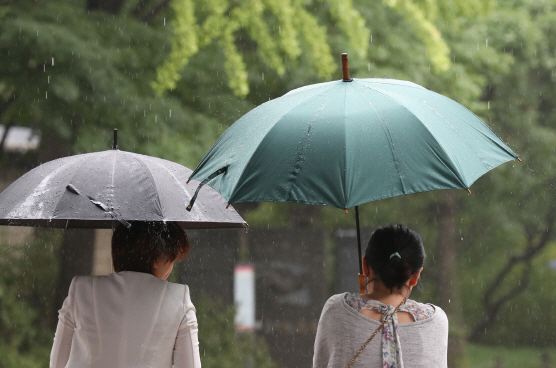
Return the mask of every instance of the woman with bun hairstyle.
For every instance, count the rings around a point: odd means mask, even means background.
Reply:
[[[409,299],[412,288],[418,283],[425,258],[425,251],[419,235],[414,231],[402,225],[388,225],[378,229],[372,234],[362,260],[363,272],[368,281],[366,285],[366,294],[343,293],[330,297],[323,309],[319,322],[315,343],[313,363],[314,368],[332,367],[399,368],[447,368],[448,320],[443,310],[431,304],[423,304]]]
[[[183,260],[188,254],[190,247],[185,231],[175,222],[131,222],[130,228],[119,224],[112,235],[112,259],[115,273],[104,276],[77,276],[72,281],[68,295],[59,311],[59,318],[50,359],[50,368],[201,368],[198,342],[198,330],[195,309],[191,301],[188,286],[166,281],[173,268],[174,262]]]

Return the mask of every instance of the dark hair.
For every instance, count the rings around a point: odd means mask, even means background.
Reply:
[[[383,226],[374,231],[369,241],[365,254],[365,259],[372,270],[374,275],[374,279],[383,282],[385,286],[391,290],[398,290],[402,288],[414,273],[418,272],[422,267],[426,256],[423,244],[418,233],[400,224]]]
[[[125,271],[131,271],[147,273],[152,273],[154,264],[160,261],[174,261],[181,255],[187,252],[190,246],[185,232],[182,227],[175,223],[171,222],[142,222],[136,221],[131,223],[131,227],[128,228],[119,223],[112,236],[112,256],[114,269],[116,272]]]

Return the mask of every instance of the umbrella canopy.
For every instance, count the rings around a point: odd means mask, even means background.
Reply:
[[[260,105],[236,121],[220,138],[202,160],[193,173],[191,179],[206,181],[230,203],[254,201],[272,201],[327,205],[345,209],[376,200],[404,194],[451,188],[468,189],[480,176],[499,165],[517,158],[516,154],[479,118],[457,102],[411,82],[388,79],[348,79],[312,85],[296,89],[279,98]]]
[[[359,260],[361,253],[358,205],[368,202],[394,196],[440,189],[467,189],[482,175],[501,164],[519,158],[482,120],[457,102],[411,82],[388,79],[351,79],[346,54],[342,54],[344,80],[311,85],[293,90],[281,97],[263,104],[243,116],[224,133],[201,161],[190,178],[202,181],[196,192],[207,183],[223,195],[229,203],[257,201],[278,202],[291,202],[325,205],[346,209],[355,207]],[[365,293],[361,262],[359,262],[359,283],[361,292]],[[195,194],[187,208],[191,210],[196,198]]]
[[[198,183],[184,184],[191,173],[190,169],[173,162],[157,158],[113,149],[107,151],[71,156],[47,162],[30,171],[14,182],[0,194],[0,225],[39,226],[65,228],[111,228],[116,220],[126,224],[130,221],[175,221],[185,228],[239,228],[248,226],[235,210],[225,208],[226,202],[217,192],[211,189],[199,194],[198,207],[188,213],[186,208]]]

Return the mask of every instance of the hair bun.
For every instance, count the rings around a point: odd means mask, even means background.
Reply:
[[[369,241],[365,254],[365,259],[373,272],[375,279],[383,282],[386,287],[390,289],[401,289],[413,274],[419,271],[423,264],[425,257],[425,253],[423,245],[419,235],[414,231],[402,225],[390,225],[378,228],[372,235]]]

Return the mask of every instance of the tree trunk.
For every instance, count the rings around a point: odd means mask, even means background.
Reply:
[[[438,232],[437,247],[439,267],[438,266],[439,277],[440,305],[447,314],[450,325],[448,352],[448,367],[453,368],[464,367],[466,354],[465,343],[465,337],[466,337],[462,315],[461,294],[457,262],[456,235],[456,225],[455,218],[458,208],[458,204],[456,194],[452,191],[445,191],[438,209]]]

